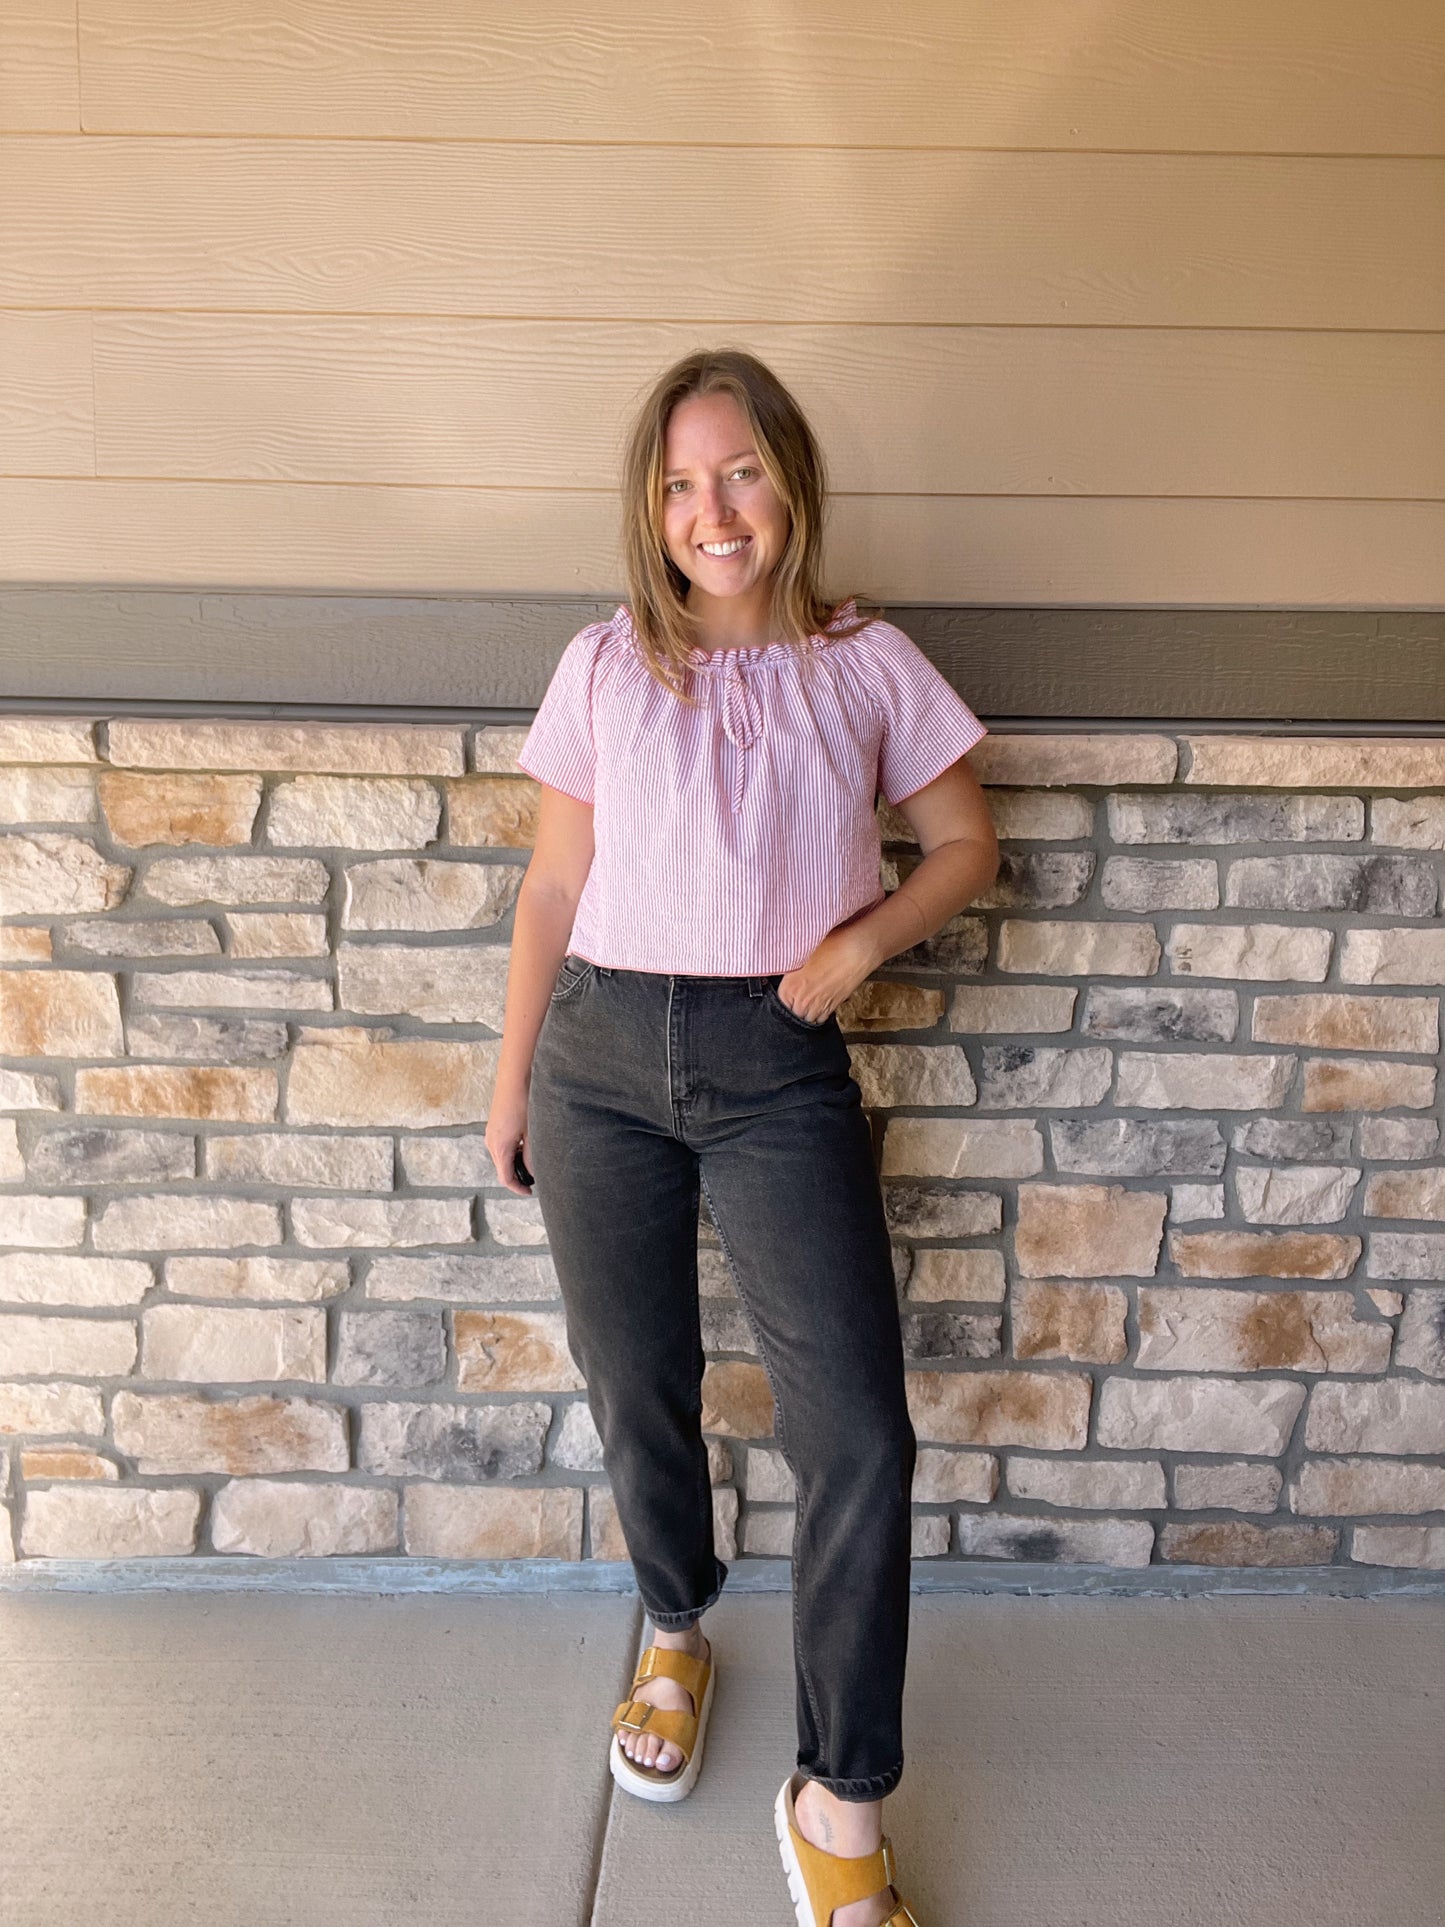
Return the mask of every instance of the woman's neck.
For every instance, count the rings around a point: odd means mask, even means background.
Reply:
[[[688,612],[698,619],[701,631],[694,645],[705,653],[712,654],[734,649],[763,647],[775,639],[772,618],[771,593],[727,598],[699,596],[695,589],[684,602]]]

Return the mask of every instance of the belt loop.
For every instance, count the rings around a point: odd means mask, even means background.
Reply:
[[[750,975],[747,980],[748,990],[750,998],[756,999],[764,994],[767,984],[766,978],[760,976]]]

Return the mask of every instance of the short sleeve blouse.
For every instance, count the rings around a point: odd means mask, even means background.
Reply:
[[[576,910],[569,948],[583,957],[620,968],[684,974],[771,974],[798,968],[829,929],[882,902],[877,794],[893,806],[927,785],[988,733],[976,715],[905,632],[879,617],[850,636],[839,632],[857,616],[852,598],[804,645],[783,642],[690,655],[686,686],[699,706],[683,704],[648,671],[626,606],[570,638],[516,759],[526,774],[593,806],[594,858]]]

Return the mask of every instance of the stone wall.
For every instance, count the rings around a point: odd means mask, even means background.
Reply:
[[[570,1359],[538,1207],[498,1186],[481,1138],[503,1010],[509,916],[533,836],[537,790],[512,762],[525,729],[11,717],[0,728],[0,1405],[0,1559],[205,1554],[624,1557],[584,1398]],[[970,759],[990,787],[1006,861],[989,896],[860,989],[840,1013],[881,1151],[920,1444],[914,1548],[920,1556],[1145,1564],[1445,1567],[1445,1192],[1438,1128],[1445,742],[1131,733],[1036,735],[998,730]],[[709,1362],[704,1389],[721,1553],[786,1553],[793,1515],[767,1393],[712,1227],[703,1219],[699,1254]],[[903,817],[883,806],[886,882],[918,860]]]

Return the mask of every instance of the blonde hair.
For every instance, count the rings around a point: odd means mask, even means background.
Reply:
[[[821,448],[799,404],[778,377],[757,356],[738,348],[694,350],[664,371],[642,401],[628,436],[622,464],[622,546],[633,627],[642,659],[651,673],[684,701],[695,702],[683,687],[689,651],[695,646],[699,620],[684,604],[689,583],[668,554],[663,529],[663,471],[666,431],[673,410],[684,398],[730,393],[748,423],[760,463],[789,514],[789,532],[773,576],[772,625],[781,639],[802,645],[826,627],[848,598],[830,602],[820,584],[826,477]],[[853,633],[872,618],[860,614],[857,622],[834,633]]]

